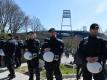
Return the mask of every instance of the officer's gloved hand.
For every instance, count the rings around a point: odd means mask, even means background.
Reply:
[[[51,50],[50,48],[46,48],[45,47],[44,52],[47,52]]]
[[[29,49],[25,49],[26,53],[28,50]]]
[[[55,55],[54,58],[55,61],[58,61],[59,59],[59,55]]]
[[[98,57],[87,57],[86,60],[91,63],[97,62],[98,61]]]
[[[33,57],[37,57],[37,53],[33,53]]]

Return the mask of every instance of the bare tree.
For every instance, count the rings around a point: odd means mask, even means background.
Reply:
[[[70,53],[74,54],[76,51],[80,42],[82,38],[82,37],[77,35],[77,36],[65,38],[63,39],[64,41],[65,47],[69,49]]]
[[[28,27],[30,23],[30,20],[28,16],[25,16],[24,25],[26,27],[24,27],[26,31],[27,34],[28,31]]]
[[[39,18],[35,17],[33,17],[30,21],[29,17],[24,14],[24,13],[17,4],[14,4],[16,3],[12,0],[0,0],[0,32],[3,32],[3,34],[6,30],[8,34],[8,32],[10,32],[14,34],[16,34],[19,30],[23,29],[27,31],[25,32],[28,32],[28,29],[31,28],[33,32],[34,30],[36,32],[37,31],[44,30],[45,29],[41,23]]]
[[[41,23],[40,19],[36,17],[34,17],[30,20],[30,24],[32,31],[36,32],[39,31],[40,31],[44,29],[45,29]]]
[[[0,0],[0,28],[1,32],[5,32],[5,28],[8,22],[8,20],[9,14],[8,14],[10,7],[11,9],[11,4],[13,3],[12,0]]]
[[[28,18],[20,8],[17,4],[14,4],[16,3],[12,0],[0,0],[0,30],[1,32],[5,32],[5,29],[7,29],[7,32],[11,32],[11,33],[15,34],[23,27],[27,26],[28,20]]]
[[[14,10],[11,10],[14,12],[10,13],[13,15],[9,17],[9,26],[8,31],[9,31],[14,34],[15,34],[23,27],[27,24],[27,18],[23,12],[16,6],[18,5],[14,5],[14,9],[13,7]],[[16,8],[15,9],[15,7],[16,7]]]
[[[8,31],[6,32],[9,32],[9,30],[12,34],[13,32],[13,28],[16,28],[14,27],[16,23],[17,18],[18,20],[19,14],[19,7],[15,4],[11,4],[11,8],[9,9],[8,16],[9,14],[8,18],[9,18],[8,22],[8,26],[6,27],[8,27]],[[16,17],[16,15],[17,15],[17,16]]]

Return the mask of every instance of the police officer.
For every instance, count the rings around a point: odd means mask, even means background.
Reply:
[[[29,74],[29,80],[33,80],[33,77],[35,76],[33,76],[35,72],[36,76],[36,80],[40,80],[40,76],[39,63],[39,55],[40,43],[38,39],[36,39],[36,33],[32,32],[29,32],[27,36],[28,37],[26,41],[25,42],[25,47],[26,51],[29,51],[33,56],[33,58],[32,59],[27,61]]]
[[[105,56],[106,58],[105,54],[106,56],[105,51],[105,44],[104,40],[98,37],[97,34],[98,36],[99,25],[95,23],[93,23],[90,27],[90,35],[82,40],[79,45],[78,52],[79,56],[82,60],[83,66],[83,80],[92,80],[92,73],[89,72],[86,67],[87,62],[88,62],[92,63],[97,61],[101,63],[104,61],[105,61]],[[100,73],[93,74],[93,76],[94,80],[104,80],[104,76],[103,72],[104,68]]]
[[[7,37],[8,38],[4,45],[4,48],[3,48],[5,55],[5,59],[6,65],[10,73],[8,76],[9,78],[9,80],[15,78],[15,74],[14,65],[14,55],[16,48],[16,42],[13,38],[13,35],[12,34],[8,34]]]
[[[15,36],[15,38],[18,44],[16,48],[15,55],[15,62],[16,66],[15,67],[17,68],[21,66],[21,61],[22,55],[22,51],[24,44],[23,46],[23,42],[24,41],[20,40],[20,36],[16,35],[18,36]]]
[[[81,76],[82,72],[82,61],[78,55],[77,51],[74,56],[74,65],[75,63],[77,67],[76,68],[76,79],[79,80]]]
[[[4,50],[3,49],[4,43],[5,43],[4,36],[1,36],[0,39],[0,49]],[[5,66],[5,63],[4,56],[1,56],[0,54],[0,67],[2,67],[3,66],[2,62],[4,62],[4,66]]]
[[[55,76],[56,80],[62,80],[62,76],[59,66],[60,68],[60,63],[62,52],[63,54],[64,46],[64,42],[63,44],[62,40],[58,39],[56,36],[56,32],[54,28],[50,28],[52,29],[48,29],[50,30],[48,31],[50,36],[51,37],[47,40],[46,41],[43,45],[41,51],[42,49],[42,54],[44,54],[44,52],[49,51],[53,52],[55,57],[54,56],[54,60],[51,62],[46,62],[45,60],[45,64],[46,74],[47,80],[53,80],[53,73]]]

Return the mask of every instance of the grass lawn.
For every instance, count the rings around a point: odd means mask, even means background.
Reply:
[[[17,69],[16,68],[16,72],[22,73],[24,74],[29,71],[28,70],[27,66],[23,66],[25,67],[21,67]]]
[[[67,65],[61,65],[60,67],[62,74],[73,74],[73,70],[71,66]],[[16,70],[16,71],[21,73],[26,74],[28,75],[28,71],[27,66],[23,66],[25,67],[21,67],[17,69]],[[42,71],[41,69],[41,73],[40,73],[42,78],[44,78],[46,76],[46,72],[44,68]],[[76,73],[76,70],[74,70],[74,73]]]
[[[76,69],[74,69],[74,71],[72,67],[68,65],[63,65],[63,63],[60,67],[62,74],[72,74],[76,73]]]

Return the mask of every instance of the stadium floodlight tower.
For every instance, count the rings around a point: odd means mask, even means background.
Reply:
[[[68,30],[72,31],[71,18],[71,11],[69,10],[63,10],[62,18],[61,27],[61,32],[63,29],[64,26],[64,30]]]
[[[70,31],[70,35],[69,36],[71,39],[71,47],[68,47],[68,50],[71,50],[69,51],[73,53],[72,39],[73,37],[72,27],[71,20],[71,11],[69,10],[63,10],[62,18],[61,27],[62,35],[60,32],[61,36],[65,35],[63,33],[64,30],[66,34],[66,31]],[[68,42],[67,44],[69,44]],[[65,55],[66,55],[66,54],[65,53]],[[68,54],[67,53],[67,55],[68,55]]]

